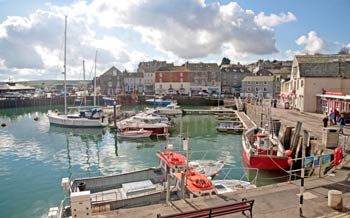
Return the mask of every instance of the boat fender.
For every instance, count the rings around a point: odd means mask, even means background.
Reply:
[[[342,147],[340,146],[341,147],[337,147],[334,151],[334,163],[335,165],[339,165],[342,159]]]
[[[267,136],[267,135],[263,133],[259,133],[258,135],[257,133],[257,137],[258,137],[262,138]]]
[[[291,166],[293,165],[293,159],[289,156],[287,160],[288,165]]]

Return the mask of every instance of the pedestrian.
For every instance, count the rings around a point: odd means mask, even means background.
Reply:
[[[278,107],[277,106],[277,99],[274,99],[273,104],[274,108]]]
[[[336,125],[339,118],[339,108],[336,108],[334,112],[335,113],[334,120],[334,125],[335,123]]]
[[[336,123],[334,121],[335,119],[335,114],[333,110],[331,110],[329,114],[330,126],[332,126]]]
[[[346,122],[345,118],[344,113],[342,113],[340,118],[339,119],[339,123],[340,129],[339,130],[339,134],[344,134],[343,129],[346,123]]]
[[[322,121],[323,121],[323,126],[326,128],[328,125],[328,119],[329,121],[328,116],[326,113],[325,116]]]

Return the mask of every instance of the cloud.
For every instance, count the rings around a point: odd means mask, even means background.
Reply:
[[[77,1],[70,5],[56,5],[47,2],[44,9],[40,9],[25,17],[8,17],[0,26],[0,80],[5,80],[4,76],[13,73],[21,78],[38,79],[47,76],[54,78],[60,77],[63,69],[63,47],[64,15],[68,15],[67,48],[67,79],[81,79],[82,62],[84,58],[87,64],[93,65],[96,50],[98,50],[97,66],[98,72],[102,72],[114,65],[121,68],[136,66],[139,61],[150,60],[149,53],[156,54],[171,62],[176,62],[184,60],[199,60],[203,58],[224,53],[233,56],[262,55],[273,54],[277,53],[275,34],[273,27],[296,20],[295,16],[291,12],[267,15],[263,11],[257,15],[251,10],[245,10],[233,1],[227,4],[213,3],[207,3],[203,0],[137,0],[119,1],[96,0],[92,1]],[[37,72],[35,76],[30,77],[27,72]]]
[[[296,21],[297,20],[294,14],[290,12],[286,13],[288,14],[282,13],[278,14],[280,15],[273,14],[266,16],[264,12],[260,12],[257,16],[254,17],[254,22],[258,25],[267,28],[269,28],[277,26],[283,23],[287,23],[292,21]]]
[[[180,58],[189,59],[206,57],[210,54],[217,54],[222,52],[225,44],[229,44],[234,47],[237,54],[271,54],[276,52],[274,32],[271,28],[267,30],[266,26],[271,27],[295,20],[295,16],[291,13],[266,16],[263,12],[256,16],[252,10],[243,10],[238,4],[234,2],[224,5],[217,3],[206,4],[201,0],[176,0],[163,1],[165,0],[141,1],[137,0],[126,1],[119,5],[119,2],[102,0],[96,0],[90,5],[89,14],[90,17],[95,17],[98,23],[106,28],[121,27],[125,28],[130,27],[141,34],[142,40],[150,44],[162,52],[171,52]]]
[[[303,35],[298,38],[295,42],[298,45],[305,45],[303,52],[309,54],[315,54],[327,49],[327,44],[322,38],[318,37],[316,32],[315,31],[311,31],[307,34],[309,35]]]

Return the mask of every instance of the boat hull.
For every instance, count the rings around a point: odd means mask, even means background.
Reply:
[[[100,127],[105,127],[108,125],[108,121],[106,117],[103,123],[100,119],[75,118],[70,118],[64,115],[49,114],[48,116],[50,124],[68,127],[80,127],[78,128],[85,127],[89,127],[89,128],[93,127],[97,127],[102,128]]]
[[[117,136],[122,138],[131,139],[147,138],[151,136],[152,132],[153,131],[138,132],[140,131],[127,131],[129,132],[121,133],[117,133]]]
[[[287,168],[288,166],[287,157],[280,157],[268,155],[262,155],[254,156],[247,154],[247,151],[246,151],[243,146],[242,150],[243,156],[244,161],[252,168],[255,168],[265,170],[282,170]]]
[[[170,104],[176,102],[172,100],[165,100],[153,99],[150,99],[146,100],[146,101],[149,106],[162,106],[164,107]]]

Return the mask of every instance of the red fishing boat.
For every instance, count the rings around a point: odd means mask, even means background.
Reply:
[[[243,139],[242,147],[243,159],[251,168],[255,168],[265,170],[285,170],[288,166],[288,156],[286,151],[276,136],[270,133],[263,129],[259,128],[253,128],[248,130],[243,134],[242,141]]]

